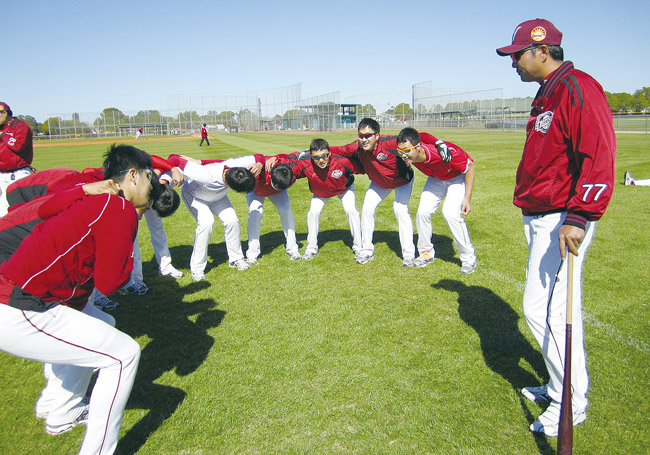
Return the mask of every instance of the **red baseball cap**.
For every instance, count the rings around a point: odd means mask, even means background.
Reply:
[[[536,18],[538,19],[526,21],[518,25],[513,33],[512,44],[504,47],[499,48],[495,51],[501,56],[506,56],[519,51],[533,45],[543,44],[550,45],[561,45],[562,33],[548,20]]]
[[[5,103],[4,102],[0,102],[0,112],[3,111],[9,111],[11,110],[9,106]]]

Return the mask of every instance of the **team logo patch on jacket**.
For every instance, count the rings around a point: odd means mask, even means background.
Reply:
[[[342,171],[337,169],[338,170],[334,170],[331,175],[332,175],[333,178],[340,178],[343,174],[343,172]]]
[[[546,134],[551,124],[553,117],[553,111],[548,111],[539,115],[536,120],[535,126],[535,130],[544,134]]]
[[[388,159],[389,157],[390,156],[382,152],[376,155],[377,160],[382,161],[384,161]]]

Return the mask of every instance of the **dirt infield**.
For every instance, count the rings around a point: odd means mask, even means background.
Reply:
[[[195,139],[199,139],[199,136],[180,136],[178,137],[153,137],[137,141],[133,138],[116,137],[89,141],[90,140],[71,140],[63,142],[50,142],[46,140],[40,140],[34,141],[34,148],[49,147],[79,145],[110,144],[118,142],[121,143],[134,143],[153,142]]]

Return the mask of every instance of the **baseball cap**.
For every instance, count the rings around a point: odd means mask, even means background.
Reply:
[[[542,44],[551,45],[561,45],[562,33],[548,20],[537,18],[537,19],[525,21],[517,26],[513,34],[512,44],[495,50],[501,56],[506,56],[524,49],[529,46]]]
[[[0,112],[3,111],[9,111],[11,110],[9,106],[5,103],[4,102],[0,102]]]

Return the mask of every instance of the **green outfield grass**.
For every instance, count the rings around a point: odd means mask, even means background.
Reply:
[[[396,222],[390,197],[378,207],[375,237],[375,260],[364,266],[355,264],[345,214],[338,200],[329,201],[321,215],[320,252],[312,261],[290,261],[285,253],[279,216],[268,200],[262,226],[262,256],[251,270],[240,272],[228,267],[222,228],[217,219],[213,234],[206,282],[193,283],[188,272],[195,223],[184,205],[165,223],[174,265],[188,274],[177,281],[158,275],[145,222],[139,231],[148,295],[113,297],[122,304],[113,312],[119,328],[138,341],[143,350],[138,374],[125,415],[117,453],[124,454],[457,454],[555,454],[556,439],[530,434],[527,427],[543,408],[520,397],[520,387],[541,384],[547,379],[541,354],[522,316],[521,302],[527,251],[519,212],[512,204],[514,178],[524,141],[524,133],[441,131],[431,132],[464,147],[476,161],[476,181],[471,214],[466,218],[480,264],[474,275],[460,275],[460,262],[440,210],[434,217],[434,240],[438,252],[436,261],[427,268],[402,268]],[[650,277],[648,260],[650,204],[650,188],[617,185],[610,208],[599,224],[584,270],[586,343],[592,384],[587,422],[574,430],[574,454],[638,454],[650,452],[650,391]],[[48,436],[32,411],[43,382],[40,364],[0,353],[0,454],[75,454],[83,436],[83,426],[58,437]],[[199,139],[137,142],[137,146],[153,154],[181,153],[199,158],[222,158],[253,153],[272,155],[306,148],[313,137],[323,137],[335,146],[354,141],[354,131],[345,133],[282,134],[278,133],[219,134],[211,137],[212,147],[198,147]],[[100,166],[107,143],[56,145],[36,148],[36,168]],[[650,135],[618,134],[617,183],[627,169],[640,178],[650,178]],[[306,216],[311,195],[304,180],[289,189],[302,253],[306,242]],[[229,194],[242,223],[242,241],[246,240],[247,209],[243,194]],[[425,177],[417,172],[409,210],[414,217]],[[357,177],[357,206],[360,210],[369,180]]]

